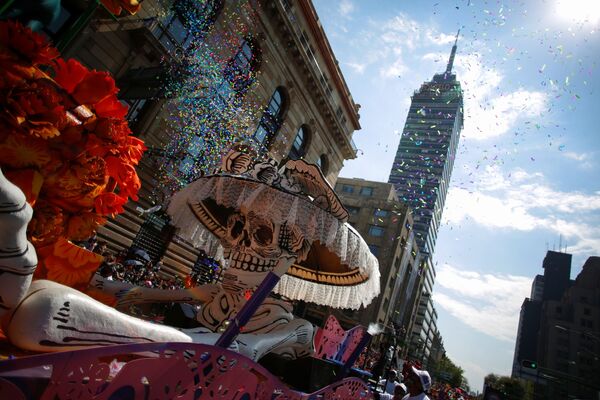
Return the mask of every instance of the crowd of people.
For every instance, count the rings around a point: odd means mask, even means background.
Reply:
[[[166,278],[160,272],[163,266],[162,258],[155,263],[145,252],[134,249],[124,250],[115,254],[110,251],[106,243],[97,240],[95,236],[82,245],[87,249],[103,256],[104,260],[97,272],[107,280],[115,280],[130,283],[137,286],[166,289],[179,289],[184,287],[184,281],[178,277]]]
[[[406,363],[401,373],[397,373],[395,369],[390,369],[383,379],[379,380],[375,392],[375,399],[386,400],[471,400],[475,399],[462,389],[453,387],[447,383],[439,382],[433,383],[429,373],[418,366]]]

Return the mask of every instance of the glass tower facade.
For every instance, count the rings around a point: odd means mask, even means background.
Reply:
[[[442,212],[448,189],[451,174],[458,145],[460,132],[463,126],[463,95],[461,86],[452,70],[457,45],[455,41],[445,73],[434,75],[432,80],[424,83],[414,94],[388,182],[394,185],[400,200],[412,207],[414,222],[413,229],[420,251],[427,254],[433,253]]]

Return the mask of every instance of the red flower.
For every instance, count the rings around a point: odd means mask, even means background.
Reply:
[[[125,161],[136,166],[142,158],[144,152],[147,148],[142,140],[132,136],[128,136],[124,141],[124,145],[118,147],[119,153],[121,158]]]
[[[68,124],[68,120],[62,103],[64,103],[62,96],[57,92],[55,87],[47,79],[38,79],[21,87],[11,90],[6,97],[0,100],[0,104],[4,103],[6,113],[10,122],[15,126],[19,126],[29,133],[44,138],[48,138],[60,135],[60,130]]]
[[[92,252],[76,245],[61,237],[53,245],[38,249],[38,255],[40,263],[38,270],[36,270],[35,278],[40,279],[49,279],[62,284],[81,290],[85,289],[92,276],[104,259],[101,255]]]
[[[9,20],[0,22],[0,43],[2,47],[6,47],[21,56],[34,65],[41,64],[47,64],[60,55],[58,51],[46,41],[44,37],[32,31],[18,22]]]
[[[33,217],[27,228],[29,240],[37,247],[40,246],[44,246],[55,242],[63,234],[65,227],[65,221],[62,210],[60,208],[42,200],[37,201]]]
[[[96,213],[103,215],[109,215],[113,216],[116,214],[124,212],[123,206],[128,200],[114,193],[110,192],[111,193],[103,193],[96,197],[94,202]]]
[[[120,142],[124,139],[131,134],[127,121],[121,119],[108,118],[104,119],[100,119],[97,124],[95,131],[94,131],[97,136],[104,139],[107,139],[113,142]]]
[[[75,99],[80,103],[90,105],[95,104],[108,97],[117,93],[118,89],[116,88],[114,80],[109,73],[105,72],[91,71],[84,78],[75,88],[72,94]]]
[[[141,187],[141,183],[135,169],[132,165],[125,162],[121,159],[116,157],[108,157],[106,160],[106,168],[109,175],[114,178],[118,185],[120,190],[120,194],[124,196],[128,196],[137,202],[138,198],[137,193]]]
[[[128,12],[133,15],[139,10],[141,6],[140,1],[136,0],[101,0],[102,4],[113,14],[116,16],[120,15],[123,9],[124,9]]]
[[[84,212],[70,217],[67,223],[67,237],[71,240],[84,240],[90,237],[99,225],[106,223],[106,219],[92,212]]]
[[[110,96],[115,95],[118,91],[114,80],[109,73],[90,70],[77,61],[72,59],[65,61],[60,59],[55,62],[55,81],[74,97],[79,104],[93,105],[102,101]]]
[[[93,156],[101,157],[105,157],[109,152],[111,146],[95,135],[93,134],[87,134],[87,141],[85,147],[87,153]]]
[[[89,72],[89,70],[75,59],[70,59],[66,61],[62,59],[57,59],[55,62],[54,71],[55,73],[54,80],[69,93],[73,93],[76,87],[86,76]]]
[[[116,96],[109,96],[99,102],[95,105],[95,112],[98,117],[114,118],[121,119],[125,118],[128,110],[128,106],[123,104],[118,100]]]

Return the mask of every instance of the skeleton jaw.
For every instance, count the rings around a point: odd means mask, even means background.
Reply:
[[[262,273],[272,271],[276,265],[278,260],[276,259],[266,259],[246,253],[234,251],[230,249],[224,249],[224,254],[226,259],[230,260],[228,267],[245,271]]]

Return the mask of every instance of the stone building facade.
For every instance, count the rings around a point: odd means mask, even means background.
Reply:
[[[331,313],[335,315],[346,328],[360,324],[366,326],[372,323],[378,324],[390,335],[396,335],[397,321],[400,314],[410,314],[411,310],[406,311],[402,309],[405,305],[401,300],[400,291],[414,267],[418,252],[418,248],[412,237],[412,216],[407,207],[399,201],[391,184],[360,179],[338,178],[335,188],[336,192],[349,213],[349,222],[363,237],[374,255],[378,258],[381,277],[380,283],[381,291],[379,296],[366,308],[359,310],[333,310],[322,307],[308,306],[303,315],[318,325]]]
[[[360,129],[358,106],[353,100],[314,8],[310,0],[243,1],[223,0],[145,0],[137,15],[114,17],[100,6],[82,0],[66,0],[62,2],[60,17],[45,31],[61,48],[65,57],[76,58],[90,68],[111,72],[121,89],[119,97],[130,106],[128,117],[134,134],[144,140],[149,148],[138,169],[142,184],[139,203],[127,205],[125,213],[108,222],[98,233],[114,252],[134,246],[145,248],[155,261],[162,257],[166,273],[184,276],[196,260],[199,253],[171,225],[163,211],[144,214],[139,211],[155,206],[164,207],[174,188],[160,183],[165,176],[175,177],[180,186],[211,170],[197,166],[208,161],[201,156],[211,143],[203,120],[215,121],[224,137],[229,136],[254,146],[279,161],[289,158],[302,158],[320,165],[328,180],[334,184],[345,160],[357,157],[352,139],[353,131]],[[218,157],[232,140],[215,149]],[[200,60],[198,54],[209,54],[210,58]],[[200,107],[199,99],[211,99]],[[173,151],[173,142],[181,146]]]

